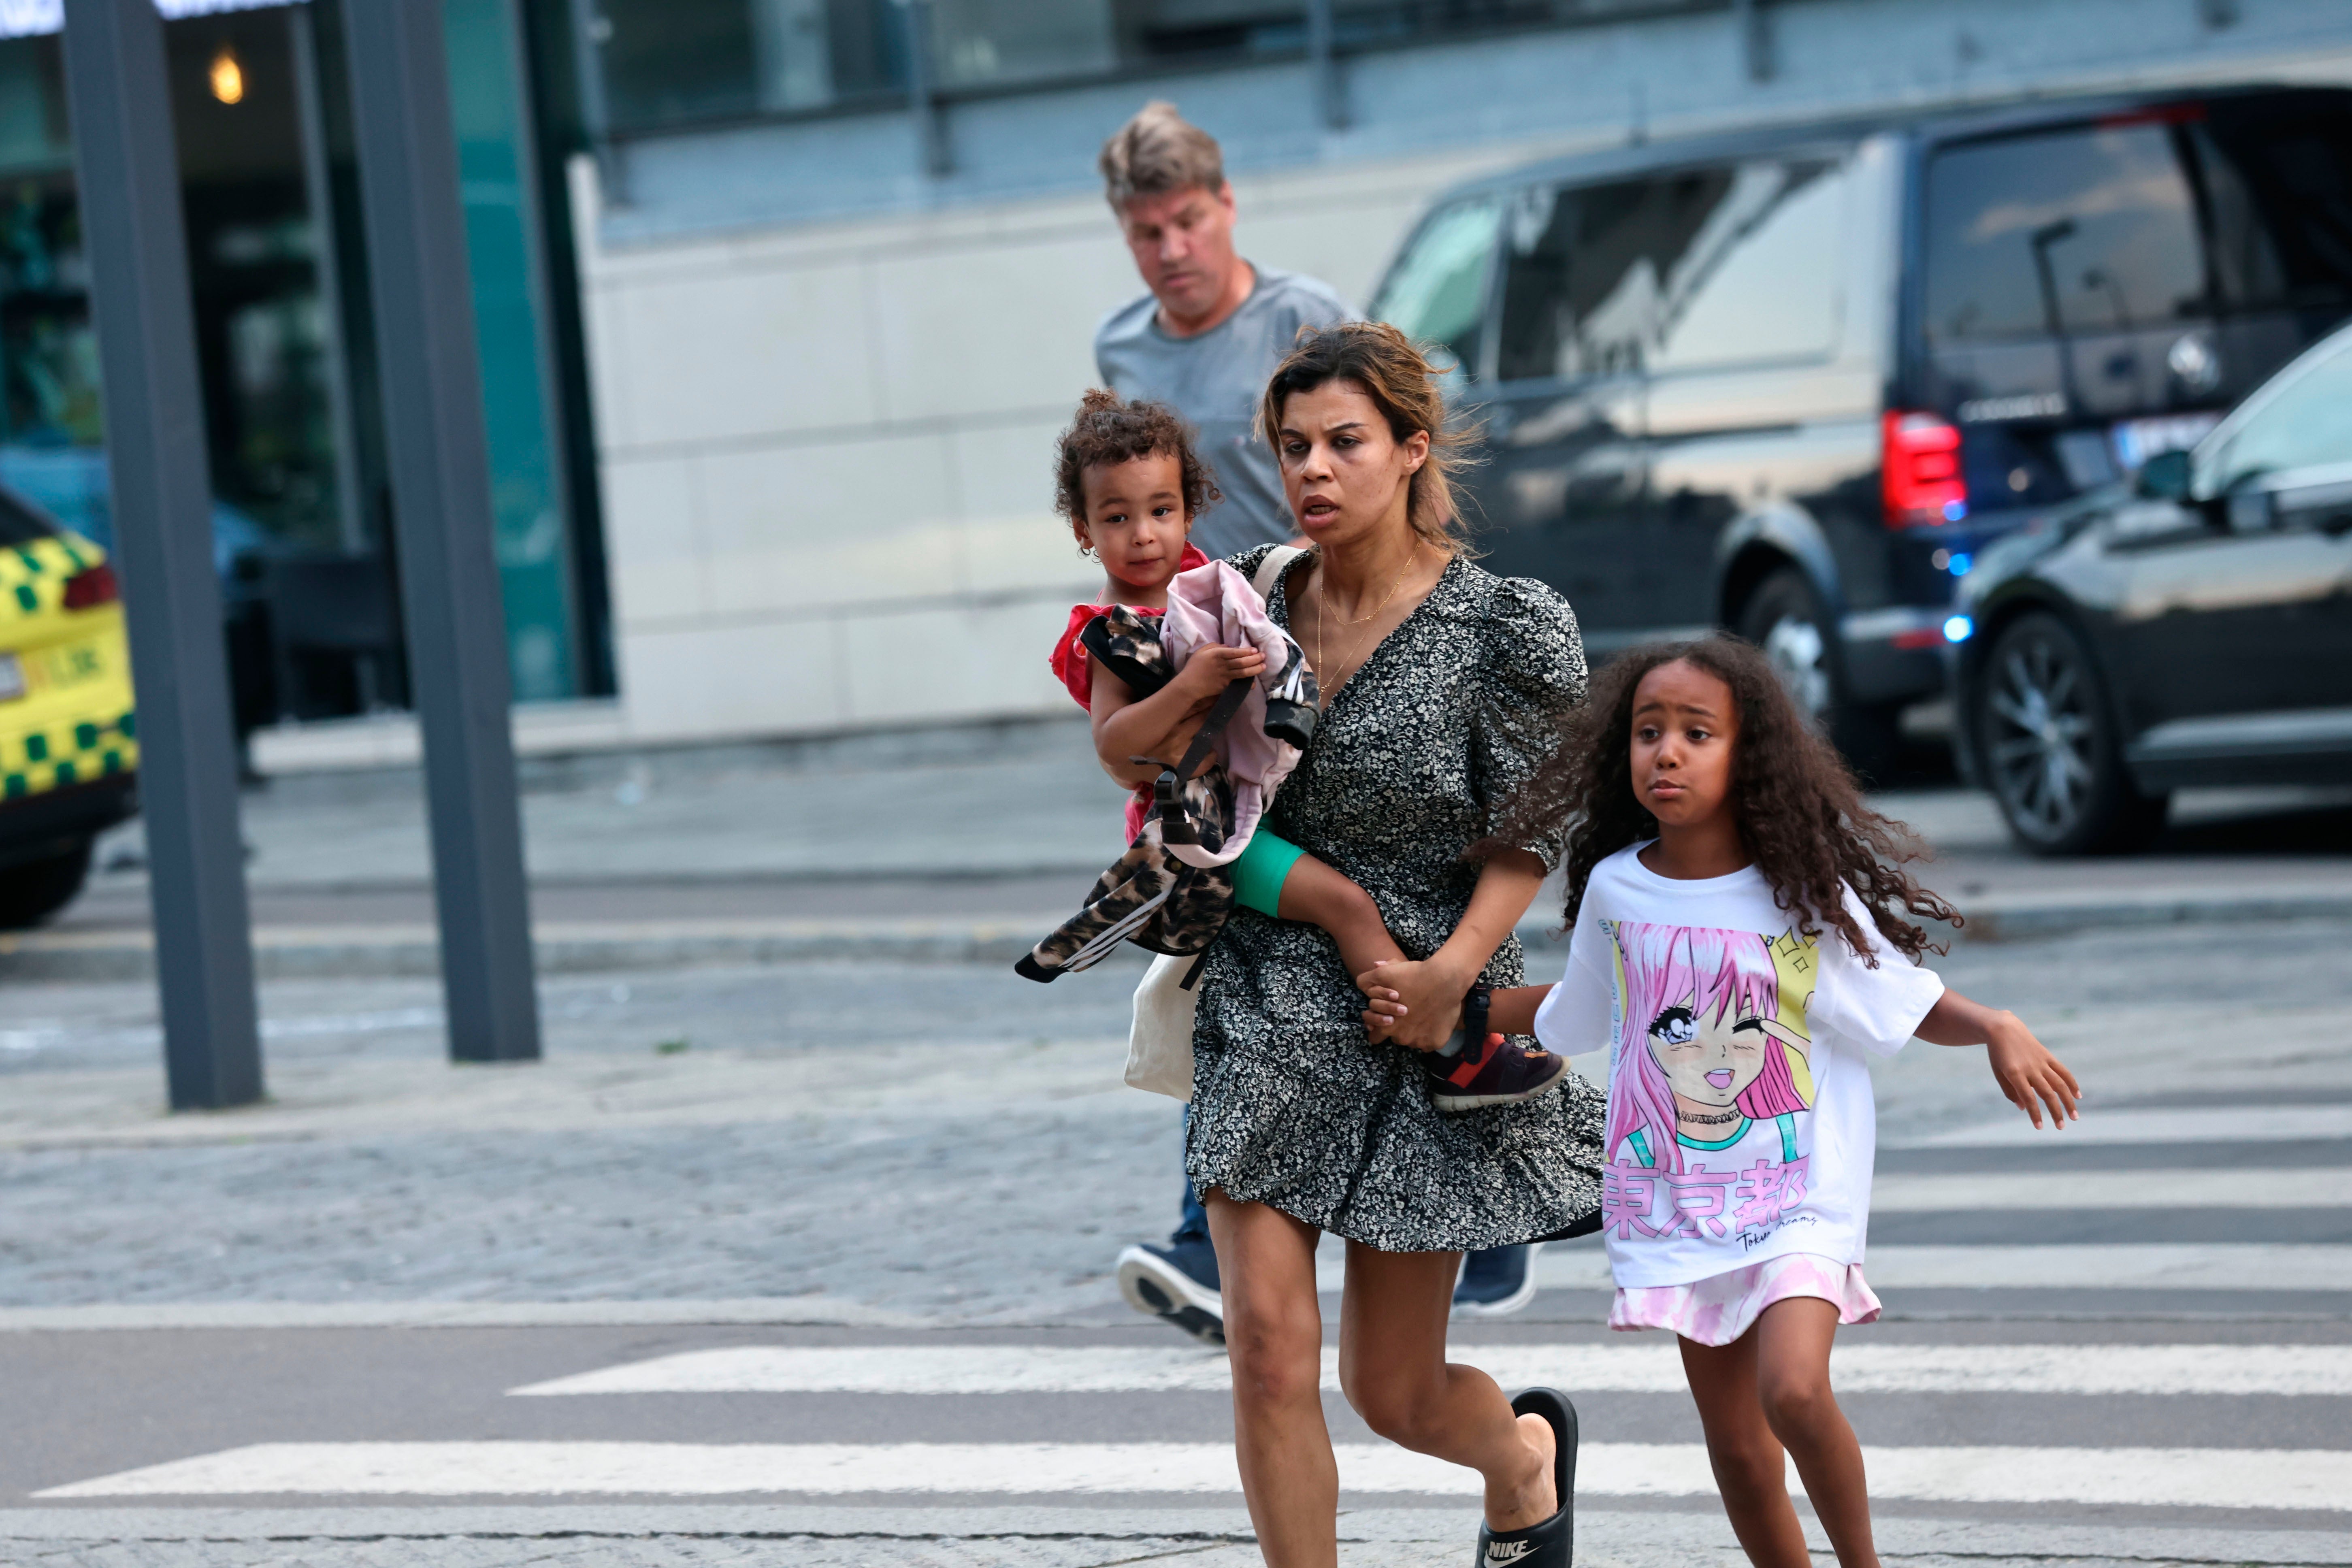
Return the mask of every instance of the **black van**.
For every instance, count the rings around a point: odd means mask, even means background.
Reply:
[[[1570,599],[1596,654],[1654,637],[1727,626],[1754,638],[1865,769],[1882,755],[1901,707],[1943,690],[1940,652],[1956,586],[1984,543],[2042,507],[2132,472],[2150,455],[2193,445],[2231,404],[2352,310],[2352,90],[2259,88],[2041,101],[1995,110],[1832,123],[1643,145],[1539,164],[1452,191],[1423,218],[1384,277],[1372,313],[1444,350],[1485,457],[1469,480],[1491,569],[1546,580]]]

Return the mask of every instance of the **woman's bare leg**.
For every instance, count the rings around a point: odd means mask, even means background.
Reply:
[[[1841,1568],[1877,1568],[1863,1458],[1856,1436],[1834,1399],[1829,1378],[1830,1352],[1839,1322],[1839,1309],[1831,1301],[1809,1297],[1782,1300],[1768,1306],[1746,1338],[1757,1342],[1758,1388],[1762,1414],[1795,1463],[1815,1512],[1836,1552]]]
[[[1811,1568],[1801,1522],[1786,1490],[1786,1455],[1767,1419],[1758,1388],[1758,1332],[1754,1330],[1727,1346],[1712,1347],[1679,1341],[1687,1380],[1701,1418],[1712,1468],[1731,1526],[1755,1568]]]
[[[1316,925],[1335,939],[1349,975],[1362,974],[1379,963],[1403,963],[1405,955],[1386,927],[1376,903],[1365,890],[1335,868],[1307,854],[1295,860],[1280,888],[1276,911],[1281,919]]]
[[[1268,1568],[1337,1568],[1337,1466],[1320,1400],[1321,1327],[1313,1266],[1318,1230],[1265,1205],[1236,1202],[1212,1189],[1205,1201],[1221,1276],[1224,1329],[1232,1371],[1237,1458],[1250,1516]]]
[[[1494,1379],[1475,1368],[1445,1362],[1445,1330],[1461,1253],[1384,1253],[1351,1241],[1348,1247],[1339,1352],[1340,1382],[1350,1404],[1376,1432],[1401,1446],[1475,1469],[1486,1479],[1486,1520],[1494,1530],[1523,1530],[1551,1518],[1559,1510],[1552,1469],[1557,1441],[1549,1424],[1538,1415],[1517,1416]]]

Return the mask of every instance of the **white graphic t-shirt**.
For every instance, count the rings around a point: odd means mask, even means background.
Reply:
[[[1940,980],[1886,944],[1851,889],[1845,899],[1878,961],[1871,969],[1832,927],[1808,939],[1756,868],[1696,881],[1666,879],[1641,865],[1636,845],[1596,867],[1580,910],[1565,975],[1538,1010],[1535,1032],[1548,1048],[1567,1056],[1610,1049],[1602,1199],[1603,1232],[1617,1286],[1633,1289],[1687,1284],[1781,1254],[1808,1253],[1845,1264],[1863,1260],[1874,1151],[1874,1099],[1864,1053],[1898,1051],[1944,991]]]

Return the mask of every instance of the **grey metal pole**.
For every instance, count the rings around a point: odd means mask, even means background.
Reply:
[[[170,1101],[174,1110],[225,1108],[259,1100],[263,1087],[219,586],[214,570],[209,479],[175,148],[160,20],[152,0],[66,0],[63,49],[80,209],[98,335],[117,559],[122,571],[137,696],[142,796]]]
[[[609,101],[604,72],[603,45],[610,25],[598,9],[595,0],[567,0],[581,118],[600,176],[602,202],[610,206],[625,206],[628,201],[626,170],[620,152],[611,139]]]
[[[1744,71],[1749,80],[1759,82],[1769,80],[1773,74],[1772,49],[1764,0],[1734,0],[1733,12]]]
[[[1336,42],[1336,23],[1333,0],[1307,0],[1307,12],[1308,63],[1318,117],[1325,129],[1345,130],[1347,121],[1343,86],[1339,70]]]
[[[952,156],[937,82],[937,63],[932,52],[932,16],[929,0],[895,0],[903,11],[908,32],[909,110],[913,116],[925,173],[934,179],[952,173]]]
[[[440,5],[408,0],[347,0],[346,29],[365,223],[379,331],[387,436],[412,684],[423,730],[445,998],[452,1059],[488,1062],[537,1058],[540,1047],[524,862],[509,721],[511,697],[499,580],[493,544],[488,459]]]

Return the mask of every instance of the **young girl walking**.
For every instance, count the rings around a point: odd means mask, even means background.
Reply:
[[[1843,1568],[1876,1568],[1861,1449],[1830,1390],[1829,1359],[1835,1330],[1880,1314],[1862,1268],[1874,1146],[1874,1104],[1865,1056],[1893,1054],[1913,1036],[1941,1046],[1985,1046],[2000,1089],[2039,1126],[2074,1120],[2079,1083],[2014,1016],[1969,1001],[1918,964],[1928,937],[1908,916],[1956,921],[1952,909],[1901,868],[1923,851],[1906,829],[1866,807],[1844,763],[1800,714],[1765,658],[1749,645],[1721,637],[1627,652],[1600,674],[1567,747],[1530,788],[1518,814],[1574,825],[1565,887],[1572,948],[1562,982],[1495,993],[1492,1027],[1532,1032],[1559,1054],[1610,1049],[1601,1220],[1616,1287],[1611,1327],[1675,1331],[1731,1525],[1758,1568],[1808,1568],[1811,1558],[1784,1481],[1790,1458]],[[1373,1027],[1401,1011],[1376,973],[1364,976]]]
[[[1194,518],[1220,494],[1183,419],[1167,405],[1088,391],[1056,447],[1055,500],[1082,550],[1103,565],[1107,580],[1095,603],[1075,606],[1049,660],[1056,675],[1091,716],[1098,759],[1112,776],[1131,788],[1126,825],[1130,841],[1141,830],[1160,767],[1133,759],[1181,757],[1207,710],[1233,680],[1262,675],[1265,658],[1253,647],[1201,647],[1155,692],[1132,690],[1088,645],[1087,630],[1111,604],[1163,616],[1171,583],[1180,572],[1210,563],[1188,541]],[[1405,959],[1370,894],[1340,872],[1276,835],[1262,822],[1232,868],[1236,904],[1276,918],[1316,925],[1334,940],[1351,974]],[[1432,1094],[1441,1110],[1466,1110],[1529,1099],[1556,1086],[1568,1071],[1564,1058],[1512,1046],[1503,1035],[1491,1033],[1458,1049],[1424,1058]]]

